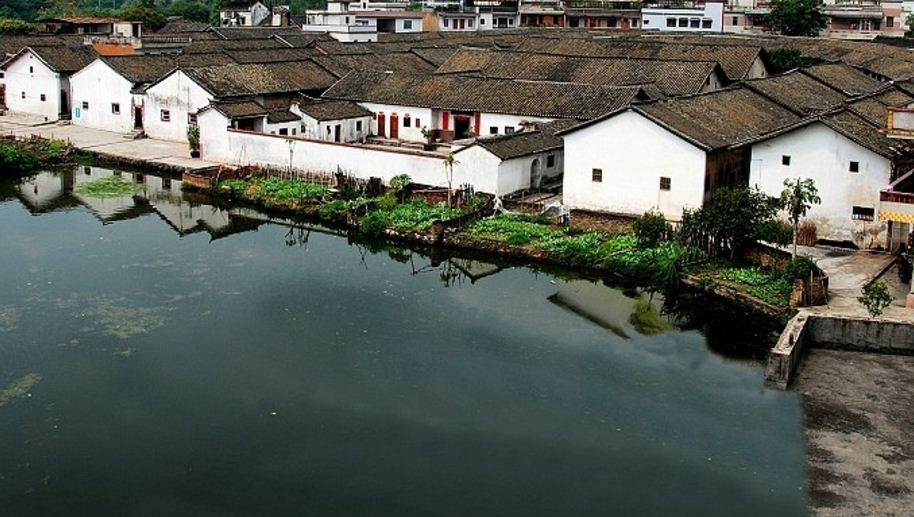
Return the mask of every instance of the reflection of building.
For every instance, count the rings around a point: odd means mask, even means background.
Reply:
[[[557,283],[557,292],[549,297],[549,301],[585,318],[598,325],[607,329],[624,338],[629,338],[631,330],[643,334],[655,334],[663,331],[669,323],[661,320],[655,307],[640,294],[629,296],[621,290],[599,283],[581,280]]]

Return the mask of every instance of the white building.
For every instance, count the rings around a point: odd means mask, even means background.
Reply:
[[[182,142],[187,142],[187,125],[196,121],[196,113],[210,104],[216,95],[187,74],[187,70],[177,69],[146,88],[143,128],[150,138]]]
[[[816,224],[818,239],[852,243],[862,248],[885,246],[887,241],[887,223],[877,219],[881,192],[898,174],[894,161],[905,150],[910,153],[910,146],[903,142],[890,140],[877,128],[850,110],[808,119],[773,133],[761,136],[752,143],[751,154],[750,185],[772,196],[780,196],[786,179],[809,178],[814,181],[822,204],[812,205],[805,219]]]
[[[136,56],[106,57],[99,58],[71,76],[70,82],[74,105],[72,115],[72,124],[121,133],[127,133],[144,129],[145,86],[153,82],[173,69],[175,61],[169,56]]]
[[[23,49],[0,65],[0,71],[4,72],[6,105],[10,111],[25,113],[42,117],[48,121],[69,118],[71,102],[70,76],[90,63],[97,56],[90,47],[72,47],[64,46],[42,47],[35,46]]]
[[[333,142],[356,142],[363,141],[370,133],[373,116],[372,112],[355,103],[347,101],[334,101],[317,100],[313,101],[303,101],[292,105],[290,111],[299,116],[299,121],[301,125],[299,133],[302,137]]]
[[[725,3],[721,1],[709,1],[702,4],[686,7],[677,7],[655,6],[641,8],[642,30],[648,30],[684,32],[697,32],[720,33],[724,31],[724,9]]]
[[[326,10],[306,10],[306,23],[302,25],[302,30],[308,32],[325,32],[338,41],[349,42],[374,42],[378,40],[377,19],[369,17],[356,18],[358,13],[349,11],[350,1],[328,1]]]
[[[248,2],[247,1],[231,1],[225,5],[220,10],[220,26],[245,27],[261,26],[266,20],[272,16],[271,10],[269,9],[260,2]]]
[[[749,152],[740,142],[797,121],[799,117],[785,108],[759,95],[741,88],[732,88],[711,93],[630,106],[558,133],[564,138],[565,158],[563,188],[564,203],[572,208],[636,216],[652,210],[661,212],[668,220],[680,220],[684,208],[698,208],[716,188],[748,184]]]

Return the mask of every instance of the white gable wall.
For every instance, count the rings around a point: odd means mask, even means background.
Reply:
[[[636,112],[627,111],[564,136],[564,203],[573,208],[624,214],[636,216],[653,209],[659,210],[670,220],[680,220],[683,209],[699,207],[703,203],[706,156],[703,151]],[[660,191],[659,184],[661,177],[670,177],[672,188],[668,191]],[[592,169],[602,169],[602,182],[592,182]]]
[[[187,142],[186,132],[188,123],[188,114],[195,113],[207,106],[214,97],[185,75],[182,71],[178,70],[168,76],[148,89],[146,93],[146,102],[144,112],[144,128],[147,135],[151,138],[182,142]],[[168,110],[170,114],[170,121],[162,121],[162,110]]]
[[[880,190],[890,183],[892,167],[890,160],[861,146],[821,123],[816,123],[754,145],[750,170],[750,184],[773,196],[779,196],[784,187],[784,180],[788,178],[813,178],[823,203],[811,207],[807,218],[816,223],[818,238],[853,242],[862,247],[884,246],[886,224],[877,220],[871,221],[853,220],[852,215],[853,206],[872,208],[878,212]],[[849,171],[851,161],[859,162],[859,173]],[[782,158],[790,155],[790,166],[782,165]]]
[[[133,112],[134,95],[131,93],[132,83],[116,72],[102,60],[97,60],[70,77],[71,90],[73,97],[72,118],[73,124],[98,129],[122,133],[130,133],[134,127]],[[112,104],[119,104],[119,114],[114,113]],[[88,103],[88,109],[83,108],[83,101]]]
[[[60,75],[47,67],[41,59],[28,50],[22,54],[14,61],[9,64],[5,70],[6,92],[6,103],[9,111],[27,113],[44,117],[49,121],[59,119],[61,107],[61,89],[68,92],[66,82],[61,80]]]

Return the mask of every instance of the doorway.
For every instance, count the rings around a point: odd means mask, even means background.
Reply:
[[[454,115],[454,124],[455,138],[459,139],[468,138],[471,127],[471,120],[469,116],[465,115]]]
[[[134,129],[143,129],[143,108],[140,106],[134,106]]]
[[[378,136],[382,138],[386,137],[386,118],[384,112],[379,112],[377,115],[377,128]]]
[[[533,160],[531,164],[530,173],[530,187],[534,189],[539,189],[541,185],[542,179],[542,171],[540,167],[540,162],[538,158]]]
[[[398,139],[399,125],[399,118],[397,113],[392,113],[390,117],[390,139]]]
[[[69,103],[68,94],[65,90],[60,90],[60,114],[68,117],[70,110]]]
[[[0,85],[0,109],[6,109],[6,85],[4,84],[5,85]]]
[[[334,128],[334,141],[337,142],[341,142],[341,125],[337,124]]]

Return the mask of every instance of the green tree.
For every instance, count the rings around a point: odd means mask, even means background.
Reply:
[[[154,0],[132,0],[121,8],[117,16],[125,20],[142,22],[145,30],[155,31],[164,26],[167,20],[165,14],[155,6]]]
[[[760,240],[764,235],[764,229],[774,221],[781,204],[779,199],[766,195],[758,190],[745,187],[721,188],[715,191],[704,205],[696,210],[686,210],[683,215],[681,233],[685,240],[707,238],[712,239],[716,250],[728,250],[731,260],[737,251],[746,245]]]
[[[877,280],[863,287],[862,296],[856,298],[867,310],[871,318],[875,318],[881,315],[888,306],[892,304],[893,298],[885,281]]]
[[[818,191],[813,180],[809,178],[802,179],[798,178],[794,179],[787,178],[784,182],[784,189],[781,194],[781,201],[783,209],[787,212],[790,221],[793,227],[793,257],[796,258],[797,254],[797,238],[800,219],[804,217],[813,204],[821,204],[821,199],[818,194]]]
[[[0,18],[0,35],[23,35],[37,32],[37,26],[19,19],[4,18]]]
[[[778,0],[773,3],[770,16],[773,28],[780,34],[788,36],[817,36],[826,25],[826,19],[821,0]]]
[[[454,173],[453,170],[454,166],[460,163],[454,156],[453,153],[449,153],[443,160],[448,187],[447,198],[447,203],[449,208],[452,207],[452,197]]]
[[[220,12],[223,7],[226,3],[226,0],[212,0],[210,4],[210,8],[209,23],[212,25],[217,27],[221,25],[220,16]]]
[[[202,2],[191,0],[177,0],[167,7],[166,12],[168,16],[179,16],[188,21],[201,22],[208,22],[210,15],[210,8]]]

